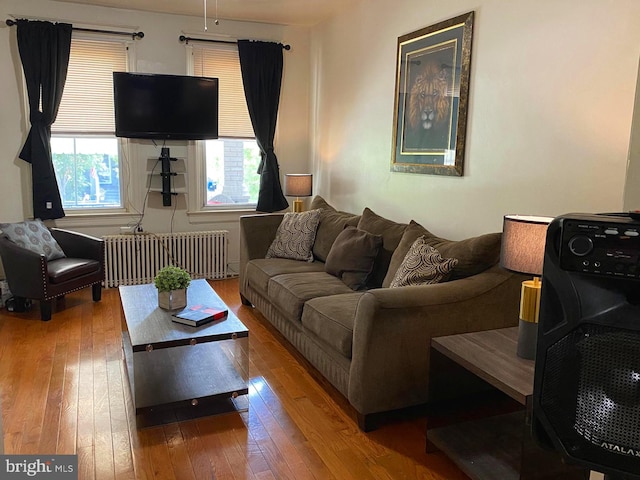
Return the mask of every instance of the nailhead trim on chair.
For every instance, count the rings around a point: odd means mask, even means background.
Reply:
[[[46,270],[46,264],[44,255],[41,255],[40,258],[41,269],[43,285],[44,285],[44,294],[45,300],[48,300],[47,285],[48,281],[47,276],[48,274]]]
[[[41,265],[41,269],[42,277],[44,288],[44,296],[43,300],[51,300],[56,298],[59,296],[76,291],[81,290],[94,285],[98,283],[102,283],[102,280],[98,281],[69,290],[68,290],[63,293],[56,296],[49,296],[47,289],[47,277],[48,273],[46,270],[44,257],[42,254],[40,260]]]
[[[69,290],[66,291],[58,296],[64,295],[68,293],[71,293],[77,291],[82,290],[89,287],[99,283],[102,283],[102,281],[98,281],[86,285]],[[50,296],[52,297],[46,296],[45,296],[44,300],[49,300],[57,298],[57,296]]]

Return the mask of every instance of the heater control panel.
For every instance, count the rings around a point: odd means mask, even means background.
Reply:
[[[581,215],[574,218],[565,217],[562,222],[560,252],[560,267],[565,270],[614,277],[640,279],[640,222],[627,217],[619,217],[592,215]]]

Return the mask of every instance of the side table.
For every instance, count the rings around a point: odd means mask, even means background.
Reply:
[[[561,480],[588,479],[590,471],[563,463],[558,453],[540,448],[534,441],[530,434],[534,368],[535,361],[522,359],[516,355],[517,337],[517,327],[432,338],[431,355],[443,355],[526,407],[524,410],[454,424],[432,429],[427,428],[427,451],[435,447],[443,451],[472,479],[485,480]]]

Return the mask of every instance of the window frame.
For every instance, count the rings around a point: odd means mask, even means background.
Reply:
[[[188,190],[189,192],[187,206],[189,215],[198,214],[251,212],[255,212],[257,203],[230,204],[214,205],[207,205],[207,192],[206,188],[207,178],[205,140],[189,141],[187,152],[188,171],[187,172]],[[187,75],[200,75],[195,72],[194,61],[194,46],[186,43],[185,48],[187,59]],[[220,136],[219,139],[223,140],[227,138],[231,140],[252,140],[256,141],[256,137],[247,137],[241,136],[237,137],[225,136]],[[200,46],[197,48],[205,48],[216,49],[216,47],[208,46],[206,47]],[[231,48],[227,47],[220,47],[218,48],[228,50]]]
[[[138,215],[138,211],[133,207],[132,199],[139,197],[138,189],[132,186],[136,183],[131,180],[136,177],[132,173],[133,166],[132,157],[132,148],[130,139],[115,137],[115,131],[113,137],[117,140],[118,149],[119,175],[121,198],[121,207],[91,207],[73,208],[65,207],[65,217],[56,221],[62,224],[67,223],[71,226],[76,226],[82,223],[93,224],[95,218],[99,217],[107,224],[117,225],[122,224],[122,215]],[[136,62],[135,47],[135,40],[106,33],[84,32],[74,30],[72,37],[72,43],[74,39],[100,42],[121,43],[126,50],[126,71],[135,71]],[[105,137],[112,138],[110,135],[88,132],[52,132],[52,136],[81,138],[94,137]],[[113,221],[109,222],[109,217],[113,217]],[[83,218],[87,222],[82,222]]]

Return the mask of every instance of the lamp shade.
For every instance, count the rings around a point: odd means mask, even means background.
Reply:
[[[286,196],[305,197],[312,195],[312,174],[286,174],[284,188]]]
[[[548,217],[512,215],[506,215],[504,219],[500,263],[502,267],[515,272],[527,274],[534,276],[541,276],[542,274],[547,227],[554,218]]]

